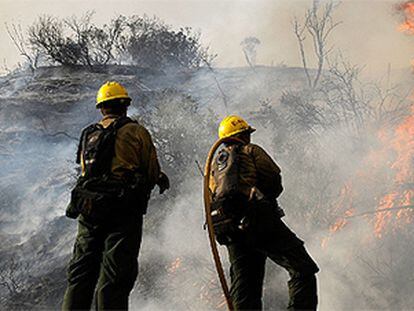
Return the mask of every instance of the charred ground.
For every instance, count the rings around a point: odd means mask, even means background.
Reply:
[[[338,66],[325,71],[318,89],[309,89],[302,69],[269,67],[218,69],[203,68],[196,70],[165,72],[130,66],[109,65],[92,71],[81,67],[55,67],[39,68],[34,72],[18,72],[0,78],[0,160],[2,171],[0,181],[1,231],[2,245],[0,249],[0,302],[10,309],[58,309],[65,286],[65,268],[74,242],[76,223],[63,216],[70,190],[77,173],[74,161],[78,135],[83,127],[100,119],[94,105],[95,90],[106,80],[117,80],[126,86],[134,100],[130,112],[151,131],[159,151],[163,167],[172,178],[173,187],[167,195],[153,197],[146,220],[143,247],[140,256],[140,275],[135,289],[131,296],[132,308],[164,309],[166,305],[174,309],[223,309],[222,299],[209,252],[206,234],[202,229],[203,219],[201,187],[202,181],[194,161],[203,163],[209,147],[215,140],[217,123],[226,113],[237,113],[248,119],[258,130],[254,138],[272,154],[281,166],[286,191],[280,200],[287,213],[286,220],[305,241],[322,270],[320,274],[321,309],[381,308],[386,309],[409,308],[413,303],[410,291],[414,280],[410,261],[413,255],[411,244],[413,212],[409,210],[400,215],[406,220],[400,222],[393,211],[380,237],[376,233],[376,214],[348,219],[348,215],[374,211],[381,206],[382,198],[395,190],[405,197],[411,181],[412,170],[403,184],[395,179],[399,151],[394,148],[395,132],[411,113],[407,86],[397,88],[377,84],[377,88],[359,82],[355,69]],[[265,307],[282,309],[288,299],[283,286],[287,278],[285,273],[272,265],[266,279]],[[408,74],[399,75],[399,80],[411,82]]]

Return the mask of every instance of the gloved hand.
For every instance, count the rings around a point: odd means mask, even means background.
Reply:
[[[158,178],[158,180],[157,184],[159,188],[159,193],[162,194],[167,190],[170,188],[170,184],[168,176],[163,172],[161,172]]]

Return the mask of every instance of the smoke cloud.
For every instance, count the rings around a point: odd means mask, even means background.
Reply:
[[[366,80],[351,85],[356,97],[355,106],[348,106],[342,89],[333,90],[335,78],[325,71],[323,85],[331,88],[315,91],[306,89],[306,79],[301,69],[282,66],[247,68],[202,69],[185,77],[155,73],[139,74],[128,71],[87,73],[53,68],[40,70],[34,76],[18,73],[1,78],[0,115],[1,212],[0,231],[4,245],[1,249],[1,266],[9,266],[12,258],[18,259],[19,265],[11,277],[21,285],[14,292],[4,286],[0,288],[1,302],[22,301],[16,308],[58,308],[64,287],[64,267],[72,250],[76,224],[62,216],[76,175],[74,159],[77,137],[84,126],[100,118],[93,106],[95,92],[101,83],[109,79],[125,83],[135,101],[129,112],[149,128],[157,145],[163,167],[172,179],[172,190],[162,196],[154,192],[145,221],[143,242],[140,257],[140,275],[130,299],[131,309],[158,310],[208,310],[225,308],[203,224],[202,180],[194,161],[204,162],[209,147],[215,140],[216,127],[220,119],[229,113],[242,115],[257,129],[252,142],[262,145],[281,167],[285,190],[279,201],[287,214],[284,220],[302,239],[322,271],[318,274],[320,310],[379,309],[413,309],[412,240],[413,211],[391,211],[380,237],[376,233],[379,214],[356,215],[380,208],[386,194],[397,192],[403,195],[411,189],[412,169],[403,183],[397,182],[399,153],[396,147],[401,127],[410,115],[410,100],[406,97],[412,84],[408,57],[408,38],[396,32],[389,2],[366,2],[345,1],[336,18],[345,21],[331,42],[341,47],[352,63],[368,64],[368,72],[385,72],[389,61],[405,71],[390,71],[383,85]],[[262,43],[258,49],[257,64],[283,61],[290,66],[298,66],[296,42],[290,38],[289,18],[303,11],[304,2],[243,2],[236,5],[227,22],[230,28],[223,32],[223,20],[217,11],[208,11],[206,2],[177,3],[181,15],[169,15],[167,21],[190,21],[190,10],[183,10],[183,5],[205,9],[208,13],[195,26],[206,27],[205,37],[221,56],[217,63],[223,67],[244,65],[240,41],[250,35],[257,36]],[[287,273],[269,261],[265,280],[264,303],[266,309],[284,309],[287,303]],[[384,112],[379,107],[382,103],[374,84],[384,90],[393,82],[400,83],[388,96],[396,99],[386,103]],[[165,12],[161,5],[141,4],[140,8],[150,8],[162,17]],[[234,2],[216,2],[212,10],[226,11]],[[226,51],[217,41],[226,42],[229,34],[236,35]],[[34,284],[40,283],[51,291],[36,291]],[[228,272],[227,254],[222,247],[221,255]],[[263,23],[256,23],[260,12],[266,16]],[[59,7],[59,15],[68,8],[66,3]],[[21,4],[6,3],[9,10]],[[7,282],[7,275],[0,269],[0,276]],[[207,17],[215,25],[206,28]],[[412,146],[409,138],[405,145]]]

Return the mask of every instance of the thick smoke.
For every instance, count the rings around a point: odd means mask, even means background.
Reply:
[[[344,104],[343,93],[329,93],[336,96],[329,107],[324,92],[305,90],[306,81],[301,69],[256,67],[255,72],[248,68],[207,70],[176,75],[129,69],[91,73],[50,68],[29,77],[23,74],[4,77],[1,82],[0,114],[1,126],[0,162],[3,168],[0,180],[1,208],[0,232],[2,237],[0,278],[7,283],[18,282],[17,288],[0,287],[1,302],[11,308],[59,308],[65,284],[64,269],[73,246],[76,223],[63,217],[71,186],[76,176],[74,157],[78,136],[82,127],[100,118],[93,106],[94,92],[106,80],[118,80],[126,85],[135,100],[129,112],[150,129],[157,146],[163,167],[171,177],[172,189],[164,195],[154,194],[145,222],[143,243],[140,255],[140,274],[131,298],[131,309],[158,310],[208,310],[225,308],[203,224],[202,179],[194,160],[204,162],[208,149],[214,143],[218,121],[228,113],[241,114],[257,129],[252,141],[263,146],[281,166],[285,190],[279,200],[287,215],[284,220],[305,242],[308,249],[321,268],[319,278],[320,310],[379,309],[412,309],[412,224],[385,228],[381,238],[375,235],[376,214],[357,217],[358,213],[375,211],[382,197],[399,185],[394,180],[395,172],[391,164],[396,160],[396,152],[382,139],[385,131],[391,135],[410,113],[409,102],[402,100],[401,110],[393,110],[397,102],[391,102],[382,119],[371,116],[381,102],[376,99],[374,89],[364,84],[364,93],[373,100],[364,103],[362,96],[354,103],[371,105],[374,110],[351,112]],[[265,282],[264,301],[266,309],[284,309],[287,303],[286,272],[269,262]],[[338,232],[331,232],[330,228],[345,217],[348,207],[352,207],[355,218],[348,218]],[[227,253],[222,248],[222,258],[228,270]],[[333,78],[326,74],[325,83],[332,86]],[[407,94],[406,89],[400,88],[396,93]]]

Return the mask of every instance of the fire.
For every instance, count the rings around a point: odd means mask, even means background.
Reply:
[[[407,223],[413,222],[413,212],[410,208],[414,202],[414,168],[413,164],[414,158],[414,104],[410,116],[406,117],[400,125],[396,129],[393,137],[389,140],[383,137],[384,143],[388,145],[396,153],[395,161],[391,164],[391,168],[395,173],[394,182],[396,190],[392,191],[381,198],[377,210],[382,210],[376,214],[375,227],[375,236],[381,237],[386,227],[393,223],[394,227]],[[393,212],[396,208],[398,212]]]
[[[396,7],[397,11],[403,14],[404,22],[401,23],[398,28],[398,31],[405,33],[409,35],[414,35],[414,1],[410,0],[399,4]],[[414,60],[412,60],[411,63],[414,69]]]
[[[403,23],[399,25],[398,30],[405,33],[412,35],[414,35],[414,1],[408,1],[397,5],[397,10],[403,13],[404,17],[404,21]]]
[[[329,236],[322,239],[321,246],[322,248],[326,248],[329,241],[333,234],[338,231],[344,228],[348,223],[348,217],[354,215],[355,210],[353,206],[353,197],[352,188],[350,183],[346,183],[344,187],[341,189],[338,201],[335,205],[334,212],[337,213],[346,208],[344,216],[337,219],[334,224],[329,227]]]
[[[168,270],[169,273],[175,273],[181,266],[182,262],[181,258],[177,257],[170,265],[167,270]]]
[[[341,218],[338,219],[334,224],[330,226],[329,231],[332,233],[336,232],[341,229],[345,227],[345,226],[348,222],[346,218],[347,217],[354,215],[353,200],[352,201],[353,196],[352,187],[350,183],[346,183],[344,187],[341,190],[339,197],[339,199],[336,205],[335,211],[339,211],[341,209],[345,208],[346,210],[344,214],[345,217]]]
[[[371,211],[360,211],[360,214],[355,214],[356,210],[354,206],[358,205],[353,202],[359,194],[353,190],[352,180],[348,181],[341,190],[335,211],[337,213],[342,210],[342,214],[329,228],[329,237],[322,239],[322,247],[326,247],[327,243],[334,233],[343,229],[348,223],[351,216],[365,216],[367,220],[373,224],[374,230],[373,235],[378,238],[382,238],[385,232],[393,232],[414,221],[414,104],[410,115],[403,120],[401,124],[396,127],[391,132],[383,129],[378,132],[378,139],[381,144],[380,148],[369,153],[355,179],[361,180],[365,183],[370,183],[374,179],[371,175],[375,176],[376,171],[388,166],[388,174],[392,177],[384,182],[389,183],[388,192],[378,197],[376,209]],[[390,155],[393,155],[392,160],[389,160]]]
[[[339,215],[333,224],[329,226],[329,235],[322,240],[322,248],[326,247],[333,234],[345,228],[349,223],[350,217],[359,216],[364,216],[366,220],[373,225],[373,237],[382,238],[387,232],[395,232],[407,224],[414,223],[414,104],[411,109],[411,114],[404,119],[398,126],[378,131],[377,138],[381,146],[370,152],[365,158],[359,171],[341,189],[337,202],[334,206],[333,213]],[[360,206],[356,201],[362,193],[357,192],[358,187],[353,185],[358,181],[365,185],[377,182],[381,175],[376,176],[376,172],[380,172],[387,168],[387,179],[382,180],[385,184],[384,190],[372,196],[373,210],[361,210],[357,212],[356,207]]]

